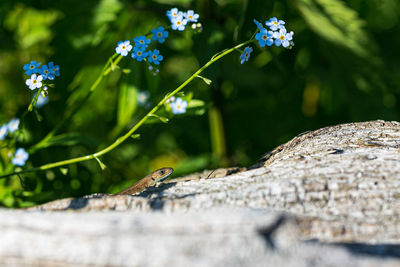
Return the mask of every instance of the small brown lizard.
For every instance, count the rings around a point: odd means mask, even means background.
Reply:
[[[173,168],[161,168],[144,177],[136,183],[129,187],[115,194],[113,194],[114,196],[119,195],[125,195],[138,193],[143,191],[147,188],[154,185],[158,182],[162,181],[171,175],[173,171]]]

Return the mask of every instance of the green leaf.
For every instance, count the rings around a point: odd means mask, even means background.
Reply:
[[[156,117],[157,118],[164,123],[166,123],[170,120],[168,118],[164,117],[154,114],[151,114],[148,116],[152,117]]]
[[[54,10],[40,10],[28,7],[22,4],[16,4],[14,9],[10,12],[5,20],[4,25],[7,29],[11,31],[15,31],[16,36],[15,37],[16,43],[22,48],[26,49],[35,45],[42,44],[40,45],[46,44],[50,42],[52,38],[52,32],[50,28],[61,16],[61,12]]]
[[[375,54],[375,45],[363,27],[367,24],[358,15],[358,13],[346,5],[345,1],[333,0],[299,0],[294,2],[310,28],[323,38],[330,42],[334,43],[351,51],[355,54],[370,61],[374,59],[371,55]]]
[[[67,168],[59,168],[59,169],[62,174],[66,176],[68,173],[69,169]]]
[[[201,79],[208,85],[209,85],[213,82],[211,80],[206,78],[199,75],[196,76]]]
[[[133,139],[140,139],[140,136],[142,135],[138,134],[132,134],[131,137]]]
[[[94,156],[95,160],[97,161],[103,171],[104,170],[107,168],[106,166],[98,157]]]
[[[122,83],[121,87],[120,87],[118,103],[117,120],[117,124],[123,126],[127,125],[128,124],[137,108],[137,101],[136,96],[138,91],[137,87],[131,84],[126,83]]]

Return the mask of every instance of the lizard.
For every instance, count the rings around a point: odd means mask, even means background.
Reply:
[[[117,193],[113,194],[113,196],[121,195],[125,195],[138,193],[143,191],[147,188],[151,186],[153,186],[158,182],[160,182],[164,180],[172,174],[174,170],[173,171],[173,168],[166,167],[168,168],[162,168],[155,171],[146,176],[140,180],[136,183],[121,191]]]

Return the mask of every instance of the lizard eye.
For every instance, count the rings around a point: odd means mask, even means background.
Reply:
[[[162,170],[161,169],[160,174],[164,174],[164,170]]]

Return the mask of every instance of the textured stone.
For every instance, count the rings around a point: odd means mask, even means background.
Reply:
[[[100,252],[106,265],[160,266],[168,264],[179,266],[193,265],[206,266],[236,265],[263,266],[267,263],[272,266],[400,266],[400,124],[396,122],[373,121],[368,122],[345,124],[324,128],[298,136],[265,155],[259,163],[247,169],[234,168],[209,171],[165,182],[136,195],[120,196],[96,194],[76,199],[63,199],[44,204],[24,212],[9,213],[3,212],[2,216],[15,217],[14,224],[0,223],[1,230],[14,231],[14,236],[7,240],[18,240],[18,226],[23,224],[25,231],[22,237],[30,235],[42,244],[70,244],[71,248],[60,258],[49,256],[33,258],[42,261],[99,265],[98,259],[86,255]],[[0,255],[15,255],[14,260],[24,260],[22,245],[15,246],[0,245]],[[75,229],[82,235],[82,246],[93,246],[92,241],[98,244],[93,251],[88,247],[75,251],[69,239]],[[56,234],[58,223],[66,223],[72,232],[61,231],[58,239],[48,240],[49,235]],[[102,228],[105,238],[94,238],[90,233],[91,225]],[[127,230],[131,239],[118,230],[125,220],[129,221]],[[131,255],[118,250],[129,246],[135,253]],[[165,231],[172,233],[168,226],[178,230],[165,239]],[[162,255],[159,261],[147,251],[156,251],[155,255]],[[205,229],[216,231],[208,237]],[[65,211],[60,213],[50,213],[41,211]],[[132,260],[129,264],[123,263],[123,259]],[[243,238],[236,238],[238,233],[243,233]],[[48,235],[39,234],[42,228]],[[32,255],[39,249],[35,245]],[[143,229],[136,228],[136,224],[142,225]],[[86,249],[88,254],[79,254]],[[362,258],[357,255],[369,255]],[[134,239],[137,235],[143,238]]]

